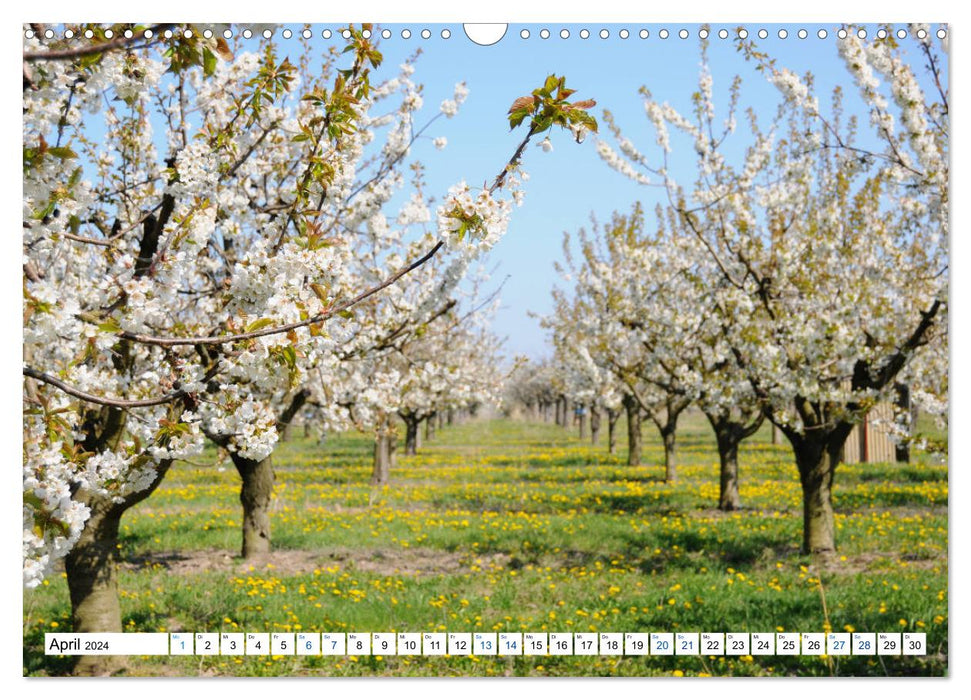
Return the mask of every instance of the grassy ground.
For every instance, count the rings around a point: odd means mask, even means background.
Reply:
[[[580,443],[574,434],[552,425],[495,420],[448,427],[416,457],[401,457],[389,487],[369,486],[371,439],[357,435],[334,436],[320,447],[314,438],[286,443],[275,454],[277,485],[272,517],[274,553],[256,562],[239,561],[240,529],[238,479],[229,461],[217,466],[212,452],[195,464],[177,464],[157,493],[124,517],[122,536],[121,604],[126,631],[613,631],[925,631],[929,650],[926,657],[525,657],[521,658],[351,657],[151,657],[128,659],[130,675],[461,675],[946,675],[948,646],[947,469],[920,454],[913,465],[842,465],[836,475],[838,558],[823,566],[801,555],[801,491],[788,447],[771,445],[767,427],[745,444],[740,455],[742,512],[717,512],[717,456],[712,435],[700,415],[690,415],[679,432],[679,480],[665,484],[660,440],[645,426],[644,467],[626,467],[623,439],[617,457],[607,455],[605,434],[598,447]],[[43,632],[70,631],[70,611],[64,574],[57,573],[39,589],[24,594],[24,674],[49,675],[68,672],[69,660],[42,655]]]

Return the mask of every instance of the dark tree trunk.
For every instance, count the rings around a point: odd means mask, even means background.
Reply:
[[[445,420],[445,414],[444,412],[440,412],[439,414],[438,412],[438,428],[440,429],[444,428]]]
[[[627,417],[628,447],[628,457],[627,464],[630,466],[638,466],[641,462],[641,446],[642,442],[641,429],[641,417],[640,406],[634,397],[625,394],[624,401]]]
[[[910,391],[907,385],[898,383],[895,387],[897,396],[895,401],[896,405],[908,418],[908,436],[913,428],[913,416],[911,410]],[[908,442],[902,442],[896,445],[895,452],[895,459],[897,462],[910,463],[910,451]]]
[[[241,556],[245,559],[270,552],[271,546],[269,508],[272,500],[274,485],[274,473],[272,467],[272,460],[269,456],[261,460],[248,459],[235,453],[229,453],[241,479],[240,500],[242,507],[242,541]]]
[[[302,389],[291,396],[290,402],[281,412],[277,419],[276,428],[282,443],[289,439],[291,426],[294,419],[306,402],[310,395],[309,389]]]
[[[619,410],[611,409],[607,409],[608,421],[608,451],[610,455],[614,455],[616,452],[616,427],[620,414]]]
[[[435,425],[436,415],[437,414],[433,413],[425,419],[425,436],[426,442],[429,442],[435,438]]]
[[[455,421],[455,411],[451,408],[447,410],[447,424],[451,426]]]
[[[417,451],[420,446],[419,421],[413,416],[401,416],[406,425],[405,442],[405,455],[416,455]]]
[[[664,447],[665,469],[665,482],[671,482],[675,481],[677,477],[676,432],[676,425],[668,424],[661,430],[661,434]]]
[[[582,405],[578,405],[577,409],[577,419],[579,430],[579,439],[582,441],[586,439],[586,432],[587,424],[585,407]]]
[[[773,445],[782,445],[782,434],[778,427],[774,424],[772,424],[771,439]]]
[[[764,417],[760,411],[753,416],[732,417],[731,412],[713,413],[706,411],[706,415],[715,433],[720,463],[720,484],[719,509],[725,511],[734,511],[741,507],[739,492],[738,471],[738,449],[741,441],[755,433],[762,424]]]
[[[304,429],[304,438],[306,439],[311,437],[311,430],[309,421],[305,421],[303,425]]]
[[[683,397],[673,396],[667,399],[664,405],[663,413],[651,413],[651,419],[659,429],[664,447],[665,467],[665,482],[672,482],[676,480],[677,474],[676,436],[677,424],[680,415],[690,404],[690,400]]]
[[[600,411],[596,406],[592,406],[590,410],[591,444],[595,445],[598,443],[601,426],[601,416]]]

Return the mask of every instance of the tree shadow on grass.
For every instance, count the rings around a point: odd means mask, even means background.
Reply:
[[[668,568],[691,569],[699,566],[744,568],[762,565],[767,565],[799,554],[798,544],[780,537],[778,533],[749,533],[736,537],[726,537],[717,533],[701,533],[691,530],[653,532],[641,535],[628,535],[623,538],[626,543],[624,552],[628,560],[640,561],[639,568],[646,573],[663,571]]]
[[[35,627],[25,634],[23,638],[23,676],[66,676],[71,674],[76,657],[68,656],[46,655],[44,646],[45,640],[45,630],[39,627]]]

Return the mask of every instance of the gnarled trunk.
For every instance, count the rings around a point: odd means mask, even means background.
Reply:
[[[146,489],[128,496],[120,503],[115,503],[108,497],[79,490],[74,497],[89,506],[91,513],[79,540],[65,558],[65,569],[72,610],[72,626],[74,632],[120,632],[122,627],[117,578],[118,536],[121,518],[128,509],[150,496],[161,482],[173,461],[164,459],[156,468],[156,476]],[[109,675],[124,668],[124,657],[108,656],[78,656],[72,671],[77,676]]]
[[[689,399],[683,396],[673,395],[668,397],[660,411],[652,411],[649,415],[657,427],[661,435],[664,447],[665,467],[665,482],[674,482],[677,476],[676,433],[678,420],[681,414],[691,403]]]
[[[241,479],[240,502],[242,506],[242,540],[241,557],[248,558],[269,552],[271,548],[269,509],[273,494],[274,480],[271,457],[267,457],[261,460],[248,459],[232,452],[231,457]]]
[[[828,554],[835,551],[835,537],[834,514],[832,504],[832,484],[837,460],[831,458],[825,450],[813,449],[818,446],[812,445],[797,453],[796,458],[803,490],[803,507],[804,523],[802,552],[808,554]]]
[[[405,437],[405,455],[416,455],[417,451],[420,446],[419,420],[411,415],[401,417],[406,426]]]
[[[741,507],[739,492],[738,469],[738,449],[741,441],[755,433],[761,425],[764,419],[761,410],[740,416],[733,416],[731,410],[714,413],[706,411],[706,415],[715,433],[720,463],[720,484],[719,509],[725,511],[734,511]]]
[[[626,394],[623,401],[626,410],[627,418],[628,446],[628,457],[627,464],[630,466],[638,466],[641,462],[641,448],[642,444],[641,427],[641,419],[640,406],[634,397]]]
[[[834,513],[832,503],[832,488],[835,472],[843,446],[853,426],[850,422],[841,422],[827,429],[819,428],[808,430],[801,434],[783,427],[783,431],[792,444],[803,492],[803,553],[829,556],[835,552],[835,536]]]
[[[595,406],[591,406],[590,413],[591,443],[594,445],[598,444],[601,425],[601,415],[599,409]]]

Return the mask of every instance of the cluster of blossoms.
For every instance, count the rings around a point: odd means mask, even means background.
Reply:
[[[464,243],[466,248],[473,251],[489,249],[504,235],[508,227],[512,207],[508,200],[495,198],[490,190],[484,189],[475,192],[463,181],[449,189],[448,195],[437,210],[438,230],[439,236],[447,245],[456,247]]]
[[[453,97],[442,102],[440,106],[440,111],[448,118],[452,118],[458,113],[459,107],[463,104],[469,93],[467,86],[463,81],[455,85]]]

